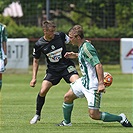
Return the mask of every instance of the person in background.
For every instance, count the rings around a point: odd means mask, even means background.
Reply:
[[[1,92],[2,84],[2,75],[5,70],[5,67],[7,63],[7,35],[6,26],[4,24],[0,23],[0,90]]]
[[[93,45],[88,41],[86,41],[84,37],[83,28],[79,25],[75,25],[74,27],[70,29],[69,34],[70,41],[73,45],[77,45],[79,48],[78,53],[71,52],[67,52],[65,55],[66,58],[78,58],[81,72],[82,72],[82,77],[78,79],[73,83],[70,84],[71,87],[69,91],[65,94],[64,99],[63,106],[63,110],[64,120],[60,123],[56,125],[59,126],[72,126],[71,119],[71,115],[73,108],[74,104],[74,100],[78,98],[83,98],[84,96],[87,100],[88,104],[88,112],[90,117],[95,120],[101,120],[104,122],[117,122],[121,123],[122,126],[127,127],[132,127],[132,125],[128,120],[125,115],[126,114],[121,113],[120,115],[116,115],[105,112],[102,112],[98,109],[100,109],[101,95],[105,92],[103,68],[98,56],[97,52]]]
[[[43,54],[44,54],[46,58],[47,62],[47,67],[46,74],[44,77],[41,88],[37,96],[36,103],[36,113],[32,119],[31,118],[30,124],[34,124],[38,122],[36,121],[39,121],[41,117],[41,112],[42,108],[45,103],[45,98],[47,93],[51,87],[58,84],[62,78],[68,83],[74,82],[75,80],[79,78],[78,73],[73,62],[69,59],[66,59],[64,56],[66,52],[66,48],[65,44],[69,43],[69,38],[65,33],[61,32],[55,32],[56,28],[56,26],[53,21],[45,21],[42,23],[42,27],[44,35],[36,42],[34,47],[33,50],[33,66],[32,79],[30,83],[30,86],[34,88],[37,81],[37,75],[39,64],[39,59],[42,53]]]

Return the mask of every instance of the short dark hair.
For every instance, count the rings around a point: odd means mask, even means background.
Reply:
[[[51,27],[55,28],[56,26],[54,22],[52,21],[50,21],[46,20],[48,21],[43,21],[42,24],[42,28],[45,29],[43,28],[48,29],[50,27]]]

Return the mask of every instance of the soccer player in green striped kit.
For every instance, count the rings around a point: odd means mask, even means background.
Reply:
[[[0,23],[0,90],[1,92],[2,84],[2,74],[5,70],[5,67],[7,63],[7,54],[6,56],[7,52],[7,37],[6,26],[4,24]]]
[[[75,82],[70,84],[71,86],[70,90],[66,93],[64,97],[63,108],[64,120],[60,123],[56,125],[59,126],[72,126],[71,119],[71,115],[74,104],[74,102],[73,102],[75,99],[84,97],[87,99],[88,105],[88,112],[90,117],[95,120],[101,120],[104,122],[119,122],[122,126],[127,127],[132,127],[132,125],[127,119],[125,115],[126,114],[121,113],[120,115],[116,115],[105,112],[102,112],[98,109],[100,109],[101,96],[105,91],[104,81],[103,70],[102,64],[101,64],[96,50],[93,45],[89,42],[85,40],[83,30],[81,26],[79,25],[75,25],[74,27],[70,29],[69,33],[69,37],[71,42],[73,45],[76,45],[80,48],[79,49],[78,53],[71,52],[67,52],[65,55],[66,58],[74,58],[78,57],[80,68],[81,71],[83,76],[75,81]]]

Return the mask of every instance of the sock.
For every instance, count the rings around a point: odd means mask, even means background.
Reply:
[[[2,80],[0,80],[0,91],[2,87]]]
[[[73,103],[69,104],[67,103],[63,103],[63,110],[64,118],[64,122],[67,124],[71,122],[71,114],[73,107]]]
[[[45,102],[45,97],[46,96],[42,97],[38,94],[37,98],[36,102],[37,100],[36,107],[36,114],[40,116],[42,108]]]
[[[107,113],[108,112],[102,112],[101,115],[101,120],[103,120],[105,122],[115,122],[116,121],[120,122],[122,120],[121,116],[116,115]]]

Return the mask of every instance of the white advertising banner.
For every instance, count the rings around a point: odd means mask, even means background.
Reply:
[[[121,38],[121,64],[122,72],[125,73],[133,73],[133,38]]]
[[[6,67],[7,71],[10,70],[28,70],[29,64],[29,40],[26,38],[16,38],[12,39],[13,38],[9,39],[8,38],[7,45],[7,56],[8,62]]]

